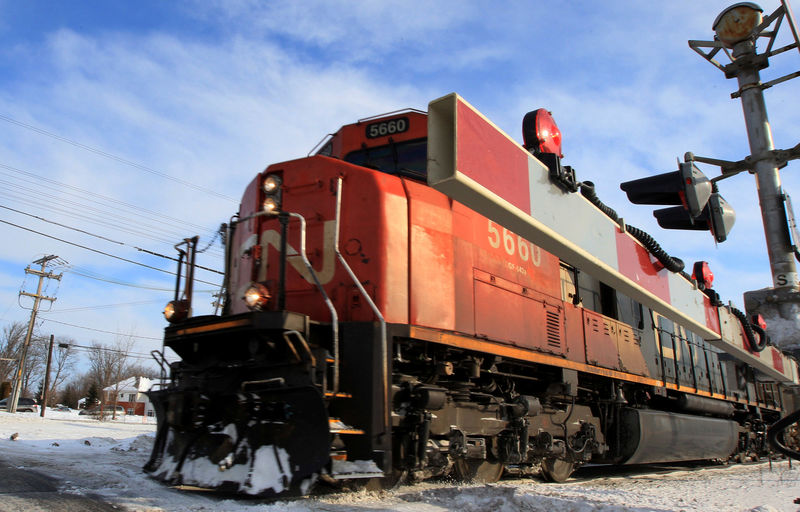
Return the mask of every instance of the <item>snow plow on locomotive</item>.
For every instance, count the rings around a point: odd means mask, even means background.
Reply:
[[[511,140],[459,97],[452,95],[432,102],[429,112],[403,111],[341,127],[314,156],[268,166],[248,187],[226,237],[225,301],[221,315],[191,317],[191,289],[196,239],[187,240],[180,253],[187,277],[165,312],[170,323],[163,343],[182,358],[168,366],[167,386],[149,392],[158,416],[157,438],[146,471],[160,480],[262,496],[307,493],[316,480],[365,480],[391,485],[399,480],[451,475],[467,480],[495,481],[505,472],[540,473],[550,481],[565,481],[576,467],[588,462],[622,464],[749,457],[767,453],[766,429],[789,408],[786,385],[798,385],[797,362],[766,342],[765,329],[721,302],[711,288],[712,276],[706,264],[695,264],[694,274],[667,268],[657,243],[610,217],[589,183],[579,184],[572,170],[560,165],[560,133],[546,110],[535,111],[526,119],[526,149]],[[538,206],[566,200],[573,214],[553,213],[533,237],[519,235]],[[479,185],[480,175],[497,180],[498,201]],[[523,186],[544,188],[551,195],[530,207],[535,194]],[[619,265],[603,262],[607,243],[612,243]],[[559,238],[561,232],[575,232],[586,244]],[[519,182],[510,171],[524,168],[527,178]],[[452,176],[468,185],[453,185]]]

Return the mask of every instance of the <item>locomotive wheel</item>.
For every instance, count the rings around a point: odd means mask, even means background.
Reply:
[[[504,466],[501,462],[491,462],[484,460],[468,459],[460,458],[455,460],[453,467],[456,479],[467,482],[486,483],[493,483],[498,481],[502,477]]]
[[[560,459],[552,458],[547,458],[542,461],[541,466],[541,473],[544,479],[549,482],[561,483],[567,480],[574,470],[574,464]]]
[[[382,478],[371,478],[363,481],[362,488],[368,491],[373,491],[392,490],[404,484],[408,477],[408,471],[395,469],[393,469]]]

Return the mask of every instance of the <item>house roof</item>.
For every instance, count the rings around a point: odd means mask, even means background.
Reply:
[[[151,386],[151,380],[145,377],[134,376],[120,382],[104,388],[104,391],[123,393],[131,393],[148,391]]]

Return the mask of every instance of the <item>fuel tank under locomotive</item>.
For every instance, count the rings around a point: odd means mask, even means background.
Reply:
[[[725,460],[736,451],[739,438],[740,426],[734,421],[704,416],[688,415],[655,410],[626,408],[621,411],[620,423],[619,450],[622,459],[617,463],[631,464],[720,459]]]

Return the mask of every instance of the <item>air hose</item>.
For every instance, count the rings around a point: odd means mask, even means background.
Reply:
[[[685,269],[685,264],[681,259],[670,256],[657,242],[652,236],[640,229],[626,224],[625,228],[628,233],[645,246],[645,247],[665,268],[675,273],[680,273]],[[619,217],[616,211],[604,204],[596,194],[594,184],[590,181],[585,181],[580,183],[581,194],[594,205],[615,222],[619,223]]]

